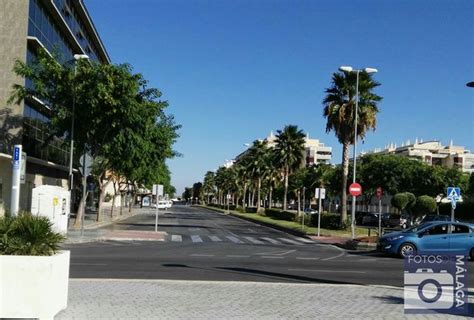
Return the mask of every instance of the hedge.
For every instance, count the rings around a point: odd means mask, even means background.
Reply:
[[[457,203],[457,205],[455,211],[455,218],[459,220],[467,220],[474,221],[474,202],[467,202],[465,203]],[[452,204],[449,203],[445,204],[441,204],[439,207],[439,213],[443,215],[451,215],[451,205]]]
[[[340,214],[332,213],[323,213],[322,215],[321,213],[320,227],[323,228],[336,230],[339,229],[344,229],[342,228],[346,227],[341,225],[341,218]],[[315,227],[317,227],[318,223],[318,214],[313,214],[311,217],[311,225]]]
[[[279,210],[277,209],[265,209],[265,215],[269,217],[281,220],[290,221],[295,221],[295,214],[291,212]]]

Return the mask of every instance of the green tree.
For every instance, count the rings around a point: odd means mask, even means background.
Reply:
[[[328,132],[333,131],[343,147],[342,158],[342,172],[341,197],[342,207],[341,222],[347,221],[347,186],[349,163],[350,145],[354,143],[355,104],[356,90],[356,73],[341,72],[333,73],[331,87],[326,89],[326,96],[323,101],[324,109],[323,115],[327,118],[326,131]],[[376,127],[376,116],[379,111],[377,105],[382,98],[372,91],[381,84],[374,81],[371,75],[364,72],[359,73],[359,103],[357,128],[358,138],[364,138],[367,131]]]
[[[277,162],[277,166],[283,173],[284,186],[283,205],[283,210],[287,210],[288,180],[289,175],[296,169],[302,165],[304,157],[304,153],[305,135],[297,126],[289,125],[282,130],[277,130],[276,140],[276,144],[274,148],[274,158]]]
[[[398,209],[400,213],[404,210],[407,205],[409,201],[408,197],[406,193],[398,193],[394,195],[391,200],[391,205]]]
[[[435,199],[427,195],[423,195],[416,198],[416,203],[413,208],[413,212],[416,216],[420,217],[420,216],[432,213],[436,210],[437,206]]]
[[[269,173],[270,168],[269,164],[271,155],[271,153],[266,140],[262,141],[256,140],[248,150],[248,168],[251,177],[255,182],[257,190],[257,212],[259,212],[261,208],[261,195],[262,181]]]
[[[215,173],[212,171],[207,171],[204,177],[203,187],[204,191],[207,196],[207,202],[209,205],[210,201],[210,197],[214,195],[215,191]]]

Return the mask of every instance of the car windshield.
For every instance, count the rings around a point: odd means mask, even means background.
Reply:
[[[415,226],[408,229],[401,231],[404,233],[415,233],[428,227],[428,225],[422,225],[418,226]]]

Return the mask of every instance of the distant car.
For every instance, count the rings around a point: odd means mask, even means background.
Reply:
[[[409,217],[405,215],[395,214],[385,214],[382,216],[384,228],[385,227],[400,227],[403,229],[405,229],[410,226]]]
[[[173,203],[171,200],[167,200],[166,203],[166,204],[165,208],[168,209],[172,207]]]
[[[157,202],[159,203],[157,205],[155,202],[154,207],[154,208],[163,209],[167,209],[169,205],[167,201],[162,200]]]
[[[367,226],[378,226],[379,221],[379,217],[380,213],[367,213],[362,219],[362,225]],[[382,222],[383,220],[383,213],[382,215]]]
[[[438,221],[420,225],[400,232],[394,232],[381,236],[377,245],[377,250],[387,253],[397,255],[404,258],[414,255],[418,252],[428,253],[432,252],[437,253],[460,252],[464,252],[470,256],[472,261],[474,258],[474,226],[469,224],[456,222],[442,222]]]
[[[451,221],[451,217],[446,215],[427,215],[420,221],[419,225],[421,225],[434,222],[443,221]]]
[[[304,213],[310,215],[319,213],[318,212],[318,211],[314,209],[310,208],[306,208],[304,211]]]

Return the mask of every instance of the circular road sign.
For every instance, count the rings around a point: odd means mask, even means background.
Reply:
[[[381,187],[378,187],[376,190],[376,195],[378,199],[381,199],[383,194],[383,191]]]
[[[352,183],[349,187],[349,191],[351,195],[356,197],[362,194],[362,188],[360,184],[356,183]]]

